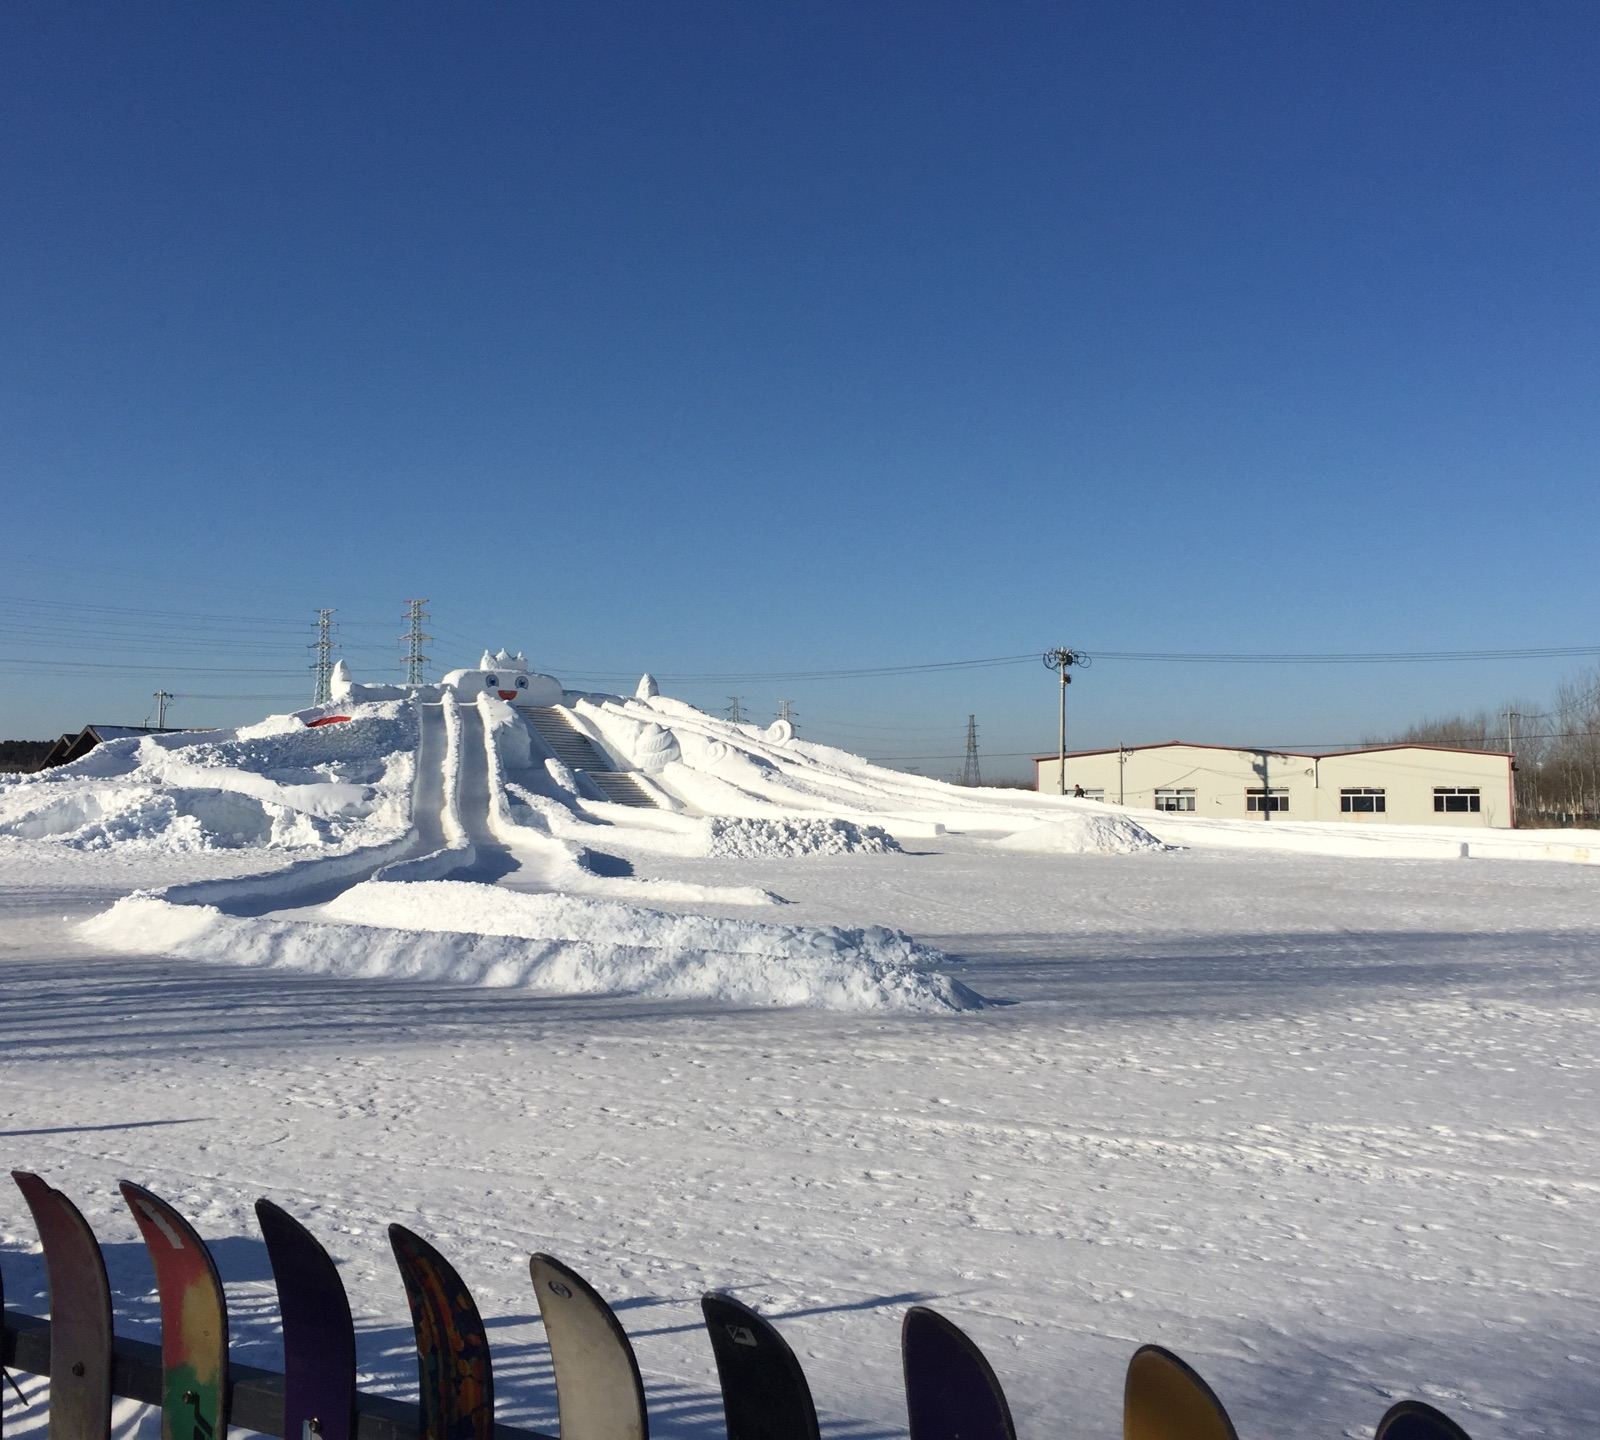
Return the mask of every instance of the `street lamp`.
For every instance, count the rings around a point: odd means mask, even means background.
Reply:
[[[1065,796],[1066,716],[1066,688],[1071,682],[1069,671],[1072,666],[1087,667],[1092,663],[1090,657],[1085,653],[1063,648],[1058,648],[1044,653],[1042,658],[1045,668],[1059,671],[1060,681],[1060,701],[1058,794]]]

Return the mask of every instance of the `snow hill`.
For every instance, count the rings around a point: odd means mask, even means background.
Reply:
[[[371,702],[347,685],[343,703],[232,730],[111,740],[74,765],[0,784],[0,837],[79,850],[260,852],[259,873],[133,893],[89,925],[88,936],[116,949],[337,974],[402,975],[552,991],[692,996],[734,1003],[951,1011],[979,1007],[983,998],[949,974],[955,962],[894,929],[784,925],[766,916],[782,899],[765,888],[702,885],[648,875],[650,856],[795,859],[896,852],[932,837],[960,833],[1007,850],[1045,854],[1158,856],[1177,847],[1251,847],[1314,853],[1436,858],[1475,854],[1588,859],[1585,840],[1364,825],[1244,824],[1175,816],[1023,792],[967,789],[874,766],[855,755],[799,739],[788,724],[733,724],[642,687],[639,697],[564,695],[560,735],[599,772],[622,772],[645,805],[616,804],[557,754],[531,707],[516,708],[482,680],[512,683],[485,670],[468,701],[447,688]],[[709,905],[735,914],[681,913]]]

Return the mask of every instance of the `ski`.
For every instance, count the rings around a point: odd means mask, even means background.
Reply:
[[[1015,1431],[1006,1397],[993,1369],[977,1345],[953,1323],[931,1308],[913,1305],[906,1314],[902,1328],[902,1354],[911,1440],[1015,1440]]]
[[[119,1186],[140,1230],[156,1276],[161,1319],[163,1379],[161,1440],[224,1440],[227,1422],[227,1312],[222,1284],[212,1257],[194,1228],[169,1204],[142,1187],[123,1180]]]
[[[430,1244],[401,1225],[391,1223],[388,1233],[411,1311],[418,1358],[423,1431],[428,1440],[491,1440],[494,1414],[492,1372],[488,1340],[477,1306],[455,1269]]]
[[[1375,1440],[1469,1440],[1467,1432],[1454,1421],[1440,1411],[1422,1401],[1406,1400],[1393,1405],[1384,1415],[1377,1426]]]
[[[713,1292],[704,1295],[700,1304],[710,1338],[723,1399],[728,1440],[819,1440],[819,1428],[810,1390],[798,1360],[774,1327],[755,1311],[731,1297]]]
[[[556,1384],[560,1440],[647,1440],[648,1422],[642,1382],[631,1343],[610,1307],[580,1275],[548,1254],[534,1254],[530,1261],[530,1271],[549,1345]]]
[[[356,1357],[354,1329],[346,1293],[334,1262],[310,1231],[276,1204],[264,1198],[256,1201],[256,1214],[266,1245],[279,1301],[283,1333],[285,1436],[290,1440],[352,1440],[356,1393]]]
[[[1236,1431],[1219,1399],[1198,1373],[1173,1353],[1152,1344],[1138,1349],[1129,1364],[1125,1384],[1123,1440],[1237,1440]]]
[[[113,1333],[112,1302],[102,1251],[91,1228],[71,1199],[34,1173],[13,1170],[12,1176],[30,1209],[42,1243],[50,1298],[50,1375],[48,1432],[51,1440],[107,1440],[110,1432],[112,1396],[111,1383]]]

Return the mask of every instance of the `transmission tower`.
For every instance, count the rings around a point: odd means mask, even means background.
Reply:
[[[788,723],[797,730],[797,719],[793,707],[794,701],[787,699],[780,699],[778,719]]]
[[[331,617],[336,611],[330,607],[317,610],[317,626],[318,638],[315,644],[309,647],[317,656],[311,668],[315,677],[313,704],[327,703],[331,697],[331,684],[333,640],[333,623]]]
[[[429,663],[429,657],[422,653],[423,643],[435,638],[421,630],[423,623],[428,617],[424,607],[428,603],[427,598],[407,600],[408,631],[399,638],[407,644],[407,652],[404,659],[407,671],[406,681],[408,685],[418,686],[424,683],[424,666]]]
[[[742,710],[742,697],[735,695],[728,697],[729,705],[726,713],[733,724],[741,724],[743,717]]]
[[[967,728],[965,761],[960,784],[964,786],[977,787],[982,785],[979,764],[977,742],[977,731],[975,715],[969,714]]]

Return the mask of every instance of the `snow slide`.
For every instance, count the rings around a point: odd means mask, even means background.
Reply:
[[[411,825],[401,839],[343,855],[305,859],[276,872],[133,893],[81,927],[84,937],[115,950],[342,975],[435,979],[572,994],[627,992],[663,997],[839,1009],[955,1011],[977,1008],[982,997],[939,972],[948,959],[900,932],[879,928],[798,927],[666,913],[605,898],[559,893],[537,876],[564,875],[574,888],[632,887],[654,898],[701,898],[720,889],[597,875],[584,847],[554,835],[550,824],[518,826],[509,803],[500,749],[509,709],[489,696],[464,707],[447,695],[440,703],[410,702],[418,723]],[[772,903],[769,893],[721,889],[714,898]]]

